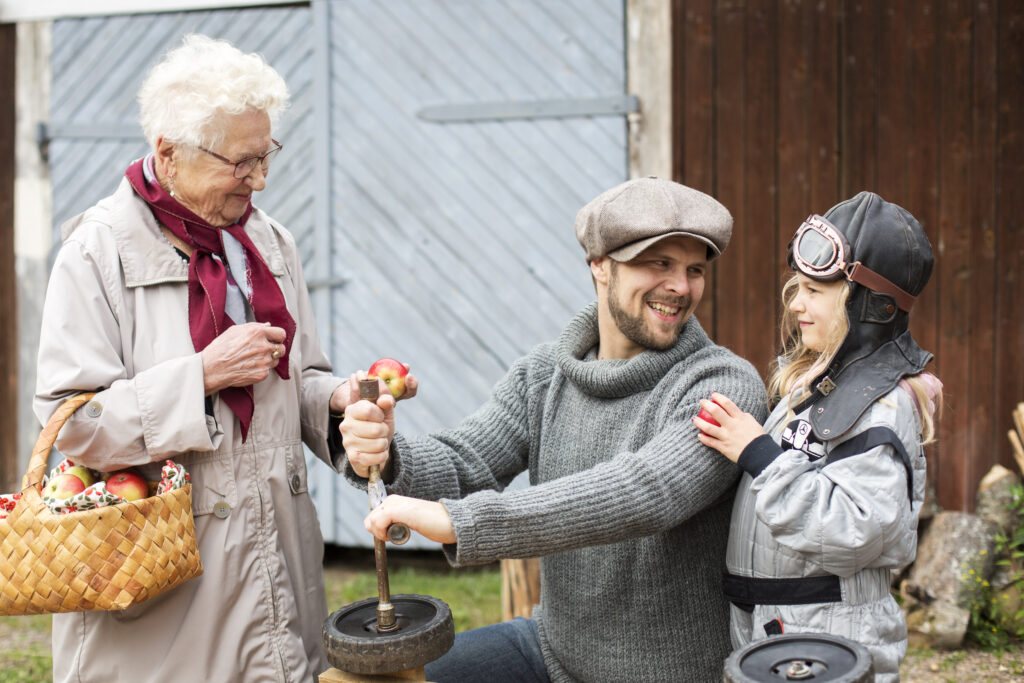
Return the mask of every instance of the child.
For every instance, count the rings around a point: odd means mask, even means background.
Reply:
[[[717,450],[744,469],[733,508],[724,589],[731,602],[732,645],[736,648],[780,632],[819,632],[842,636],[863,643],[872,654],[877,681],[897,681],[899,663],[906,651],[907,629],[901,610],[890,594],[891,571],[907,566],[916,555],[917,523],[926,483],[923,444],[933,439],[935,402],[941,402],[940,382],[922,371],[932,356],[915,343],[908,329],[908,312],[929,278],[933,263],[932,249],[919,223],[905,209],[864,191],[820,216],[811,216],[801,225],[789,246],[789,264],[797,272],[784,288],[783,351],[769,383],[770,395],[778,402],[763,428],[725,396],[716,393],[700,404],[720,426],[694,417],[702,443]]]

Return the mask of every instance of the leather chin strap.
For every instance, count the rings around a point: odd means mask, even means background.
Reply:
[[[852,263],[846,272],[847,276],[851,281],[862,285],[868,289],[893,297],[900,309],[909,313],[917,297],[910,294],[887,279],[862,264],[860,261]]]

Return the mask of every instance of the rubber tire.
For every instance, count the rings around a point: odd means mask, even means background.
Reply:
[[[454,642],[454,628],[450,608],[444,601],[430,596],[410,594],[391,595],[399,630],[388,633],[379,633],[372,627],[376,622],[376,610],[378,601],[376,597],[353,603],[334,612],[325,620],[322,632],[324,650],[331,665],[342,671],[358,674],[384,674],[420,667],[438,658],[449,650]]]
[[[794,660],[803,660],[812,664],[813,676],[800,680],[815,683],[869,683],[874,680],[874,668],[870,652],[863,645],[838,636],[818,633],[796,633],[773,636],[750,643],[730,654],[725,663],[723,678],[724,683],[758,683],[787,681],[784,668],[780,674],[779,669]]]

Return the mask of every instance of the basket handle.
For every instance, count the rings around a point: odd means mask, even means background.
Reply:
[[[31,456],[26,473],[23,478],[22,487],[23,492],[31,488],[38,489],[41,483],[51,448],[54,444],[61,429],[72,413],[95,396],[95,392],[85,392],[73,396],[62,403],[49,419],[46,425],[40,433]]]

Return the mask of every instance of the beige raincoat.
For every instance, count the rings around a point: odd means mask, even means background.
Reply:
[[[238,421],[226,405],[214,396],[214,416],[205,414],[202,360],[192,347],[187,314],[187,265],[162,235],[150,211],[123,179],[116,192],[62,227],[63,245],[52,270],[43,315],[34,413],[44,423],[63,399],[78,392],[99,390],[95,399],[72,415],[56,445],[65,457],[102,471],[141,465],[150,479],[159,479],[160,464],[169,457],[185,465],[191,475],[195,521],[204,575],[125,611],[58,614],[53,623],[54,681],[206,682],[309,681],[327,668],[319,635],[327,612],[322,573],[323,541],[309,492],[302,442],[334,468],[327,446],[330,394],[344,380],[332,376],[329,361],[321,351],[294,238],[256,208],[245,227],[280,285],[297,327],[290,357],[290,380],[282,380],[275,372],[255,386],[255,409],[246,443],[241,440]]]

